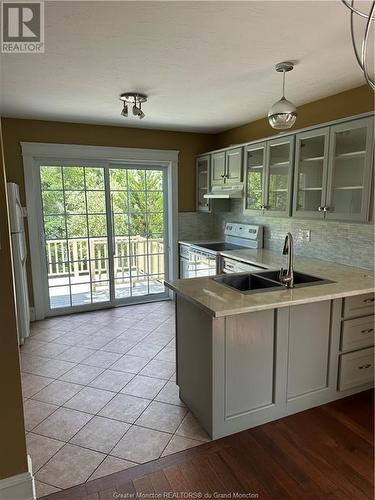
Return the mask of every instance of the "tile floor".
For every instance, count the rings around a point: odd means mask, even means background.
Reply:
[[[28,451],[31,455],[37,488],[38,497],[134,466],[200,444],[209,438],[179,398],[175,377],[174,306],[172,302],[159,302],[47,319],[33,324],[31,336],[21,348],[21,363]]]

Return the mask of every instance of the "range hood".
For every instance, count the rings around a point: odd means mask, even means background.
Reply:
[[[242,183],[237,185],[230,185],[212,186],[212,190],[208,193],[204,194],[204,198],[209,199],[222,199],[243,198],[243,187]]]

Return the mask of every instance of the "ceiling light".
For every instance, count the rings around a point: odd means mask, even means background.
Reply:
[[[145,116],[145,114],[142,110],[142,103],[146,102],[148,98],[145,94],[143,94],[132,92],[128,92],[120,95],[120,100],[124,101],[124,106],[121,115],[128,118],[128,105],[132,105],[132,114],[142,120]]]
[[[124,102],[123,108],[121,112],[121,115],[125,117],[128,117],[128,107],[126,103]]]
[[[277,72],[283,72],[283,87],[282,98],[273,105],[270,109],[268,113],[268,119],[270,124],[274,129],[278,129],[282,130],[291,128],[294,124],[297,117],[297,113],[295,105],[289,101],[285,97],[285,73],[291,71],[294,67],[293,63],[289,62],[281,62],[276,65],[275,68]]]

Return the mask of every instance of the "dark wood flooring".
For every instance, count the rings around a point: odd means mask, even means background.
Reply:
[[[232,493],[240,494],[236,498],[284,499],[341,499],[356,500],[374,498],[374,463],[373,444],[374,432],[373,391],[367,391],[338,401],[312,409],[218,440],[117,473],[44,497],[49,500],[67,499],[96,500],[112,500],[116,498],[195,499],[235,498]],[[196,493],[196,496],[185,496],[186,493]]]

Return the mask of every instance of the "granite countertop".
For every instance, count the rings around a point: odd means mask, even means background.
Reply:
[[[219,317],[263,310],[334,299],[374,292],[374,272],[365,269],[338,264],[325,260],[305,258],[295,255],[294,270],[334,281],[333,283],[267,292],[245,294],[216,282],[208,277],[192,278],[165,282],[167,287],[194,303],[215,317]],[[286,257],[278,253],[263,249],[259,250],[245,250],[222,251],[223,255],[272,269],[279,269],[282,265],[286,267]]]

